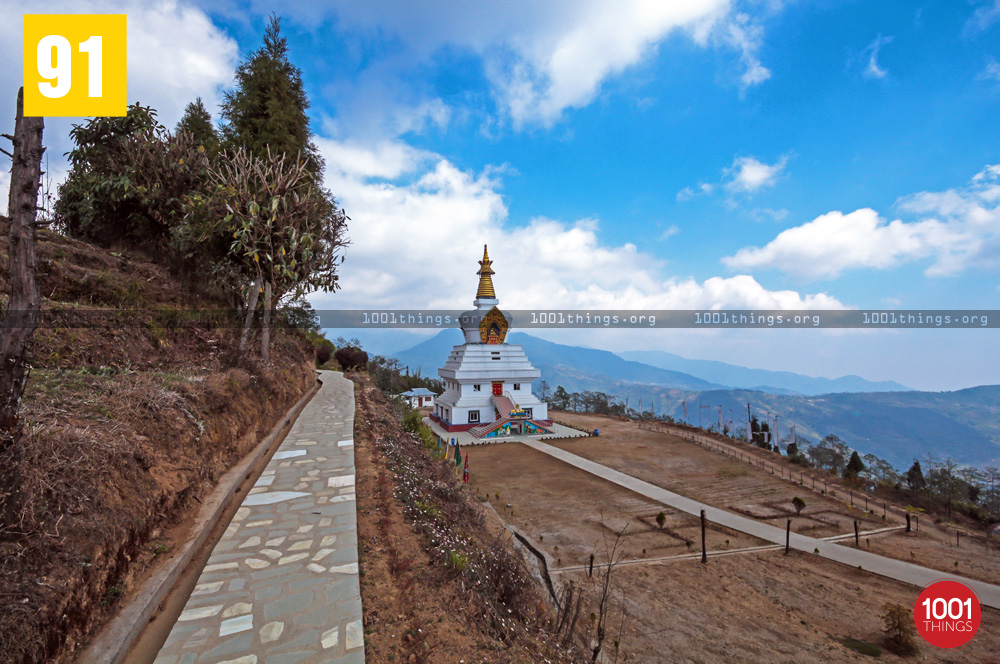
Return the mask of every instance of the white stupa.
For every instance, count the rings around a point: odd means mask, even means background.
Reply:
[[[445,391],[435,399],[431,418],[449,432],[467,431],[480,438],[497,438],[512,435],[539,435],[552,433],[552,421],[548,419],[547,405],[532,394],[531,385],[542,374],[531,365],[521,346],[505,343],[511,319],[499,309],[492,281],[492,264],[485,245],[479,272],[480,279],[473,310],[462,314],[460,323],[466,343],[454,347],[446,363],[437,373],[445,382]]]

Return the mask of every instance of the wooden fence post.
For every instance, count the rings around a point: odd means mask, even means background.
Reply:
[[[704,508],[701,511],[701,528],[702,550],[702,554],[701,561],[703,564],[707,563],[706,534],[706,514]]]

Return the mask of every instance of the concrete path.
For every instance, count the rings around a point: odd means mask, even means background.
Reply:
[[[784,545],[786,534],[784,530],[717,508],[706,505],[542,442],[525,439],[523,444],[594,475],[678,510],[696,516],[704,509],[709,521],[759,538],[772,543]],[[973,589],[983,605],[1000,609],[1000,586],[966,578],[885,557],[820,539],[792,533],[789,546],[797,550],[812,553],[816,551],[822,557],[920,587],[942,578],[949,578],[961,581]]]
[[[364,642],[359,582],[353,436],[354,399],[352,383],[337,372],[320,372],[323,385],[297,418],[289,433],[242,504],[207,563],[190,598],[157,657],[154,664],[305,664],[328,663],[363,664]]]

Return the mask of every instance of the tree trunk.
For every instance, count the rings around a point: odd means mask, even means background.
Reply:
[[[261,352],[262,360],[266,365],[269,361],[270,328],[271,320],[272,283],[267,282],[264,287],[265,291],[264,295],[263,320],[261,343]]]
[[[240,340],[239,350],[243,351],[246,343],[258,300],[262,281],[262,276],[258,275],[257,279],[255,280],[249,303],[246,312],[244,325]]]
[[[19,443],[21,428],[17,413],[29,371],[27,358],[40,307],[40,295],[36,275],[36,227],[37,197],[41,175],[43,117],[23,117],[23,87],[18,93],[12,157],[12,166],[9,193],[10,243],[9,247],[10,299],[3,326],[4,333],[0,341],[0,468],[0,517],[7,529],[16,521],[20,505],[20,454]]]

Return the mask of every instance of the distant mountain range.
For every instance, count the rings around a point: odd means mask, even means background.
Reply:
[[[833,379],[807,376],[787,371],[774,371],[748,368],[711,360],[692,360],[664,351],[625,351],[617,354],[622,358],[669,370],[684,372],[708,381],[730,387],[763,391],[775,394],[789,394],[812,395],[852,392],[884,392],[907,391],[912,389],[892,381],[873,382],[853,375]]]
[[[832,433],[862,453],[871,453],[890,462],[899,470],[906,470],[915,458],[930,454],[935,457],[949,457],[962,464],[996,464],[1000,459],[1000,386],[982,386],[951,392],[919,392],[837,393],[811,397],[769,394],[764,392],[741,390],[716,390],[690,395],[687,402],[691,423],[697,425],[697,403],[710,406],[702,416],[705,427],[718,421],[718,406],[722,407],[724,419],[732,418],[737,428],[746,428],[747,403],[759,417],[765,413],[779,414],[778,427],[782,438],[789,436],[789,425],[795,422],[797,435],[806,436],[815,442]],[[676,419],[683,419],[683,405],[673,401],[663,409]]]
[[[561,384],[568,392],[601,391],[627,402],[633,408],[650,409],[683,421],[685,403],[691,425],[718,423],[718,410],[721,406],[724,417],[745,428],[747,403],[757,415],[778,413],[780,434],[787,438],[790,424],[795,422],[797,434],[816,440],[833,433],[863,453],[873,453],[905,471],[914,458],[928,454],[938,457],[948,456],[963,464],[1000,463],[1000,386],[985,386],[952,392],[919,392],[893,382],[872,382],[853,375],[834,379],[810,377],[790,372],[750,369],[720,362],[687,359],[660,351],[633,351],[616,354],[607,351],[557,344],[523,333],[511,333],[509,342],[521,345],[552,391]],[[434,377],[453,346],[462,343],[461,332],[453,328],[394,355],[412,370]]]
[[[509,335],[508,342],[522,346],[533,365],[542,371],[542,377],[554,388],[560,384],[569,391],[599,390],[606,391],[608,381],[666,386],[684,390],[701,390],[726,389],[725,385],[713,383],[688,374],[627,360],[607,351],[557,344],[523,333],[516,332]],[[453,346],[462,343],[461,331],[448,329],[409,349],[394,355],[413,372],[419,369],[425,375],[436,376],[437,369],[443,365]]]

